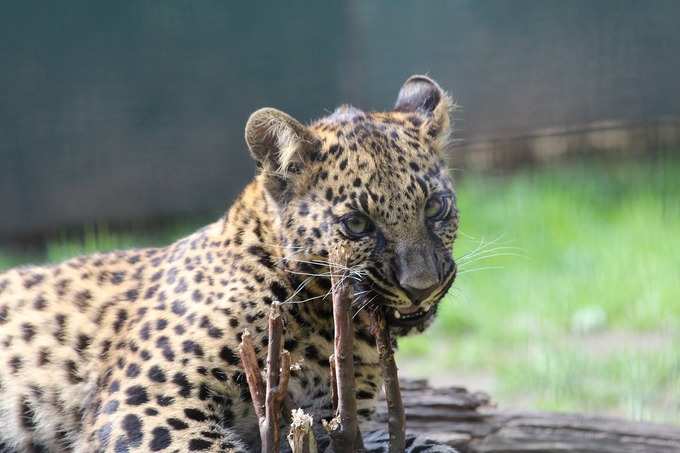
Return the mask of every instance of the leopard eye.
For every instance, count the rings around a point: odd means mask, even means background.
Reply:
[[[428,219],[432,220],[436,220],[441,219],[447,216],[449,211],[450,203],[449,198],[444,196],[440,194],[435,194],[428,199],[425,206],[425,215]]]
[[[372,222],[368,218],[362,214],[354,213],[349,215],[342,219],[342,224],[346,233],[352,237],[359,237],[367,234],[373,231],[374,226]]]

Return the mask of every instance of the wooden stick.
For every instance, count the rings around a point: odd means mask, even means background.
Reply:
[[[329,357],[330,379],[330,386],[332,409],[336,416],[328,422],[322,419],[322,424],[329,434],[340,427],[340,417],[338,414],[338,402],[337,389],[338,387],[335,369],[335,357],[333,354]],[[356,451],[361,452],[365,450],[361,433],[361,431],[357,425],[355,445]]]
[[[283,325],[280,304],[274,301],[270,310],[269,319],[267,369],[266,390],[262,379],[251,335],[247,330],[243,332],[240,353],[254,407],[258,420],[263,453],[279,453],[280,447],[280,421],[283,405],[287,392],[290,369],[290,356],[288,352],[282,349]]]
[[[317,447],[315,437],[312,428],[313,421],[312,417],[304,413],[302,409],[292,410],[292,413],[290,431],[287,437],[292,453],[317,453]]]
[[[253,342],[252,336],[247,328],[242,335],[242,340],[240,346],[240,354],[242,365],[244,369],[255,412],[258,419],[264,418],[265,414],[264,405],[265,407],[265,391],[260,370],[257,362],[257,358]]]
[[[271,307],[269,317],[267,369],[267,380],[264,422],[260,424],[262,442],[262,451],[278,453],[280,449],[280,419],[282,404],[286,394],[290,367],[290,357],[286,350],[282,354],[282,340],[283,326],[280,307],[280,303],[274,302]]]
[[[331,354],[329,358],[330,378],[330,393],[333,413],[337,413],[338,407],[337,383],[337,379],[335,369],[335,355]]]
[[[331,374],[331,378],[335,377],[337,401],[337,424],[328,424],[332,427],[329,432],[334,453],[354,453],[362,449],[358,427],[355,382],[353,356],[353,339],[354,335],[351,309],[350,286],[346,281],[346,272],[338,266],[331,265],[331,274],[335,343],[334,361]],[[344,266],[348,260],[339,252],[331,262]]]
[[[377,346],[380,364],[384,380],[385,396],[388,408],[389,453],[402,453],[405,449],[405,413],[400,388],[396,363],[394,357],[394,352],[392,346],[392,340],[385,319],[383,312],[379,309],[374,311],[371,316],[371,324],[372,332],[376,339]]]

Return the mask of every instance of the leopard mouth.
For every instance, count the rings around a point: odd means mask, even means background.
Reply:
[[[366,297],[372,301],[362,307],[364,308],[369,305],[374,307],[381,306],[388,326],[398,328],[406,328],[408,329],[425,327],[428,323],[436,314],[439,302],[446,293],[455,280],[457,270],[454,264],[452,271],[446,277],[445,283],[432,293],[422,305],[429,307],[426,309],[417,306],[415,301],[411,301],[412,305],[407,308],[396,309],[393,304],[403,303],[403,298],[397,293],[390,291],[399,287],[396,285],[388,286],[383,279],[376,278],[375,274],[370,276],[374,278],[369,278],[355,283],[355,291],[367,294],[374,294],[374,298]],[[389,287],[389,291],[385,286]],[[374,301],[377,297],[378,301]]]
[[[421,325],[434,315],[436,311],[436,303],[427,310],[423,310],[418,308],[407,310],[401,310],[391,307],[385,307],[385,317],[389,326],[394,327],[412,327]]]

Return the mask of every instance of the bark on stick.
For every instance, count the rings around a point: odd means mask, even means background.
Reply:
[[[280,304],[275,301],[270,309],[269,320],[266,387],[262,380],[262,375],[257,363],[257,359],[251,335],[247,330],[243,333],[240,351],[241,359],[245,372],[258,421],[263,453],[280,453],[280,425],[283,406],[287,391],[290,369],[290,356],[288,352],[282,349],[283,325]]]
[[[389,437],[389,453],[402,453],[405,449],[405,415],[398,377],[398,371],[394,357],[394,352],[392,346],[392,340],[382,310],[378,309],[373,312],[371,316],[372,330],[376,340],[380,364],[382,371],[384,381],[385,397],[387,403],[388,411],[387,417]]]
[[[316,442],[312,428],[313,422],[312,417],[304,413],[301,408],[296,410],[292,411],[292,417],[290,431],[287,437],[292,453],[317,453],[317,447]]]
[[[335,385],[335,395],[333,399],[337,398],[337,423],[331,423],[329,432],[334,453],[353,453],[363,449],[360,434],[358,427],[353,355],[353,341],[354,333],[352,321],[352,312],[351,287],[348,280],[345,266],[347,262],[344,256],[340,253],[333,257],[333,262],[338,264],[331,267],[332,294],[335,341],[335,350],[331,367],[331,386]]]

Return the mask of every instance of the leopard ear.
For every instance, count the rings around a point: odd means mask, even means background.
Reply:
[[[313,159],[314,154],[319,147],[319,141],[309,129],[286,113],[273,108],[263,108],[253,113],[247,121],[245,129],[245,139],[251,153],[262,173],[267,187],[271,194],[277,197],[284,192],[292,177],[301,171],[306,163]]]
[[[427,118],[422,127],[425,134],[435,141],[441,144],[447,141],[450,133],[450,112],[454,107],[454,103],[448,95],[435,81],[424,75],[414,75],[409,77],[401,88],[394,109],[394,111],[419,113]]]
[[[311,151],[318,146],[318,139],[302,124],[287,114],[274,108],[263,108],[253,113],[247,121],[245,131],[245,139],[252,155],[260,167],[268,171],[285,174],[298,168],[307,160]]]

